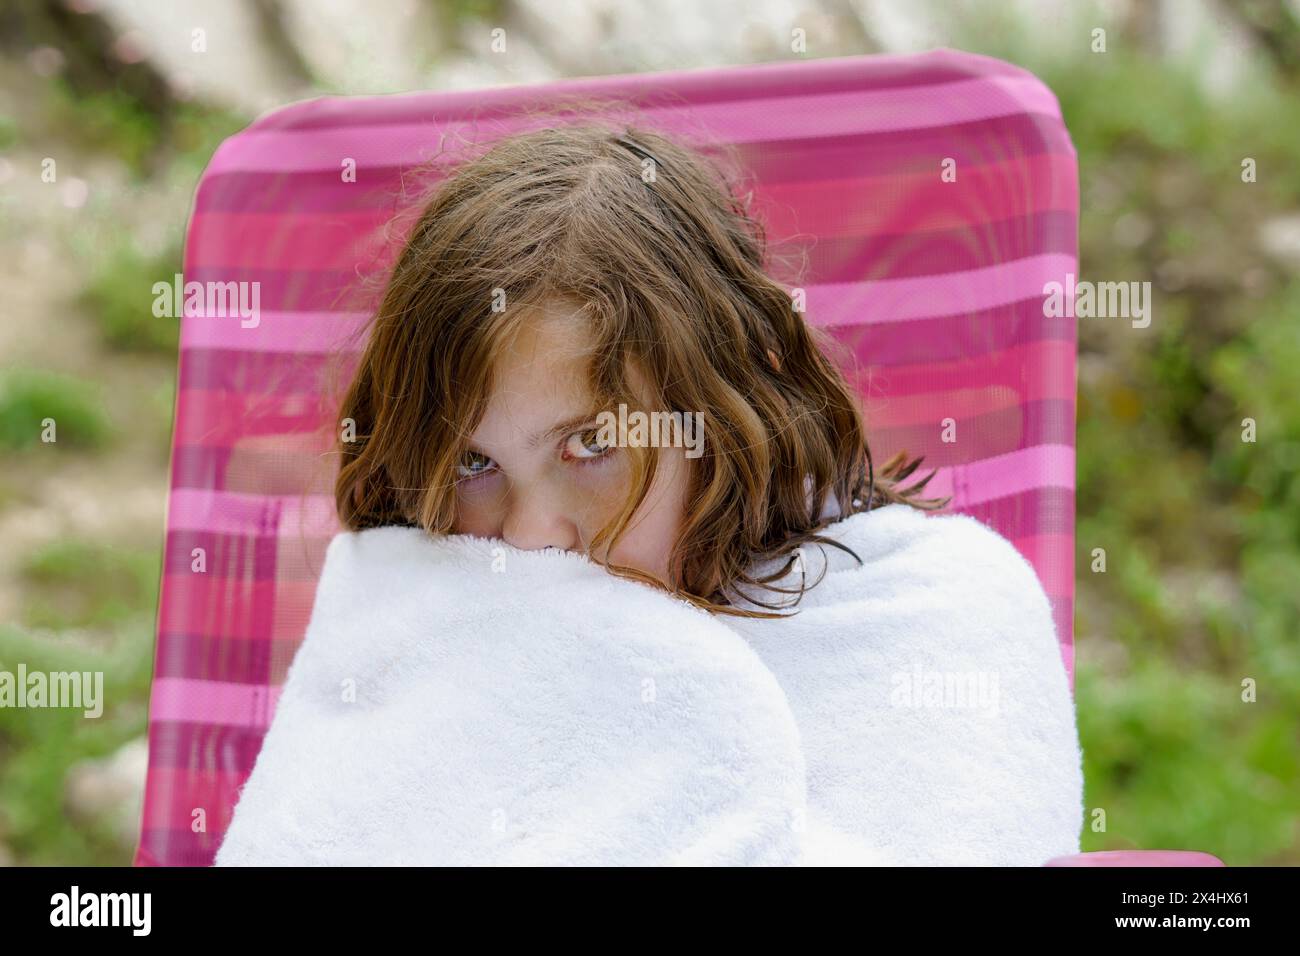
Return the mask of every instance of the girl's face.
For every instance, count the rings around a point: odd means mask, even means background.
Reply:
[[[595,407],[587,385],[585,324],[570,303],[554,298],[533,311],[508,350],[498,358],[496,388],[462,459],[456,488],[457,516],[454,532],[499,538],[524,551],[552,547],[589,553],[589,541],[621,508],[630,490],[630,470],[626,448],[601,446],[596,433],[598,412],[618,410]],[[588,556],[633,567],[653,576],[671,588],[667,560],[686,507],[687,461],[682,447],[663,447],[650,450],[659,456],[657,473],[647,496],[612,552]],[[633,381],[640,388],[644,381],[633,368]]]

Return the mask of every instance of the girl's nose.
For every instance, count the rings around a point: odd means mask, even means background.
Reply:
[[[545,495],[528,495],[513,504],[503,524],[502,537],[506,542],[522,550],[541,550],[549,548],[562,551],[576,549],[579,545],[579,536],[574,524],[555,503],[548,501]]]

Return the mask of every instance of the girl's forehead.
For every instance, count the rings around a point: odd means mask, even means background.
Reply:
[[[579,356],[551,350],[540,350],[533,356],[518,355],[500,365],[488,400],[484,423],[491,419],[506,419],[520,423],[520,427],[526,428],[543,418],[552,418],[556,409],[572,410],[573,414],[579,414],[593,402],[587,378],[587,361]]]
[[[495,356],[492,385],[484,415],[473,435],[479,445],[524,446],[561,421],[589,413],[593,402],[588,379],[592,347],[585,325],[574,305],[556,299],[531,306]]]
[[[537,305],[519,306],[523,311],[510,336],[503,342],[497,359],[498,365],[509,364],[516,366],[525,364],[540,363],[552,366],[585,363],[590,356],[592,347],[590,326],[577,305],[561,299],[547,299]]]
[[[591,419],[600,409],[590,387],[589,376],[595,343],[578,304],[554,298],[531,308],[495,358],[492,385],[483,417],[473,435],[478,445],[523,446],[560,423],[584,417]],[[634,360],[627,369],[629,384],[640,395],[646,395],[647,380]]]
[[[507,339],[501,342],[493,359],[493,392],[490,399],[524,393],[535,399],[543,395],[554,395],[562,398],[587,392],[587,379],[594,346],[588,324],[574,308],[561,303],[548,302],[539,307],[529,307]]]

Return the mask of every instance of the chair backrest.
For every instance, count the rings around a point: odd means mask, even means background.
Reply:
[[[182,328],[157,648],[149,720],[149,766],[138,865],[209,865],[273,716],[277,694],[306,628],[325,547],[338,528],[326,463],[336,415],[326,382],[331,356],[355,359],[366,317],[341,294],[362,275],[380,275],[395,248],[391,228],[403,177],[449,142],[484,142],[537,123],[536,109],[566,97],[621,97],[635,106],[635,120],[708,148],[721,143],[752,173],[755,198],[772,242],[807,250],[806,315],[844,344],[856,363],[847,370],[864,399],[874,460],[905,449],[940,469],[927,490],[955,496],[952,509],[976,516],[1012,540],[1037,570],[1052,604],[1065,665],[1072,677],[1075,385],[1075,319],[1045,316],[1044,285],[1077,271],[1077,160],[1052,92],[1026,71],[996,60],[947,50],[920,55],[865,57],[569,81],[528,88],[311,100],[273,111],[221,145],[199,183],[186,246],[185,289],[258,291],[257,322],[211,298],[187,301]]]

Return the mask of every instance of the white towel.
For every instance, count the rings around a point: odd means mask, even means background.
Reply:
[[[1083,787],[1072,704],[1043,593],[1031,569],[1007,541],[967,517],[925,517],[902,505],[837,522],[831,533],[859,551],[867,566],[849,570],[829,551],[833,574],[806,595],[796,618],[769,623],[712,615],[645,585],[613,577],[579,554],[521,551],[497,540],[388,527],[337,535],[328,549],[307,634],[292,664],[274,719],[216,858],[217,865],[560,864],[809,865],[899,863],[1035,864],[1077,850]],[[984,672],[984,691],[949,707],[925,699],[926,679],[965,671]],[[804,552],[811,575],[827,557],[816,547]],[[899,696],[916,684],[917,706]]]
[[[288,673],[277,710],[216,859],[217,865],[554,864],[785,864],[797,861],[804,806],[804,770],[795,722],[779,686],[744,640],[702,610],[638,582],[616,578],[578,553],[521,551],[498,540],[465,536],[432,537],[419,530],[393,526],[337,535],[328,547],[308,630]]]
[[[832,830],[865,838],[876,851],[903,865],[1038,865],[1053,857],[1077,853],[1084,811],[1082,763],[1073,704],[1049,603],[1032,566],[1008,540],[969,515],[928,515],[907,505],[893,504],[833,524],[829,535],[856,552],[862,563],[837,548],[815,544],[800,548],[801,565],[774,584],[788,589],[826,577],[804,594],[795,617],[777,621],[726,619],[742,632],[780,682],[800,728],[806,762],[809,812],[818,814]],[[750,588],[746,592],[770,603],[783,600]],[[783,562],[769,561],[758,570],[774,570]]]

